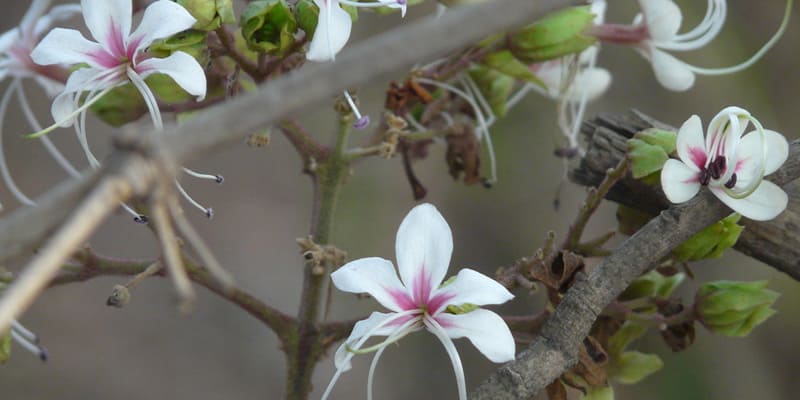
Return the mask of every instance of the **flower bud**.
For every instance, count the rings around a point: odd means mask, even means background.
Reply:
[[[112,126],[118,127],[136,120],[148,112],[147,106],[138,91],[133,85],[129,83],[115,88],[94,103],[89,109],[106,123]]]
[[[294,42],[294,34],[297,30],[298,25],[294,15],[285,0],[264,0],[250,2],[243,12],[240,21],[241,31],[247,45],[251,50],[276,55],[284,54]]]
[[[717,258],[721,256],[723,252],[735,244],[744,228],[744,226],[737,224],[741,217],[739,214],[733,214],[708,227],[693,236],[676,248],[673,252],[674,257],[679,261],[683,262],[695,260]]]
[[[588,6],[566,8],[546,16],[542,20],[527,26],[518,32],[510,35],[510,47],[516,58],[528,63],[535,63],[562,57],[566,55],[578,53],[595,43],[597,39],[583,34],[586,29],[592,26],[595,16]]]
[[[233,8],[232,0],[177,0],[177,3],[184,7],[197,21],[193,29],[205,31],[211,31],[217,29],[223,24],[230,24],[235,22],[235,16]]]
[[[733,337],[743,337],[748,335],[755,327],[777,312],[771,307],[780,294],[766,288],[768,281],[743,282],[727,281],[718,281],[704,284],[697,293],[695,306],[700,320],[706,328],[715,333]]]

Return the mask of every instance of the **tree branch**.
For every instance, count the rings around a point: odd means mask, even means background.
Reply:
[[[176,169],[168,167],[182,164],[205,155],[226,144],[231,144],[264,127],[272,124],[291,113],[305,110],[326,100],[343,89],[369,82],[388,72],[404,68],[482,39],[493,33],[518,27],[570,2],[562,0],[502,0],[455,8],[440,18],[428,17],[406,25],[399,29],[379,35],[344,50],[334,63],[308,65],[296,72],[271,80],[252,93],[244,94],[219,105],[212,106],[195,118],[179,126],[170,126],[161,134],[146,135],[140,130],[128,129],[116,142],[116,149],[108,163],[119,167],[106,170],[104,179],[114,179],[117,184],[117,201],[126,201],[130,196],[148,193],[155,181],[173,177]],[[65,184],[60,191],[47,193],[39,198],[39,204],[56,206],[18,211],[0,223],[0,231],[7,235],[22,235],[26,242],[11,241],[18,249],[29,248],[58,226],[68,212],[78,206],[90,184],[81,181]],[[6,329],[12,318],[18,317],[32,300],[35,293],[26,293],[23,301],[13,299],[20,294],[16,281],[0,298],[0,330]],[[28,291],[46,286],[66,254],[46,258],[38,257],[33,261],[46,267],[47,274],[39,274],[26,285]],[[0,259],[7,258],[8,249],[0,246]],[[76,243],[70,248],[62,246],[61,253],[74,251]],[[28,226],[29,219],[40,221],[33,229]],[[144,163],[137,155],[145,156]]]
[[[786,211],[771,221],[755,221],[744,219],[740,222],[746,227],[734,248],[743,253],[786,273],[796,280],[800,280],[800,238],[795,233],[800,223],[800,185],[794,183],[784,187],[789,195],[789,204]],[[570,176],[572,181],[585,186],[597,186],[601,181],[607,167],[616,165],[625,155],[626,141],[638,131],[656,126],[661,129],[677,130],[640,113],[633,112],[620,115],[612,114],[600,115],[584,123],[582,130],[588,144],[586,154],[578,166],[571,171]],[[655,215],[670,204],[659,187],[646,184],[628,175],[609,192],[607,198],[618,203]]]
[[[690,202],[671,207],[649,222],[588,274],[580,274],[538,336],[515,360],[498,369],[471,394],[472,399],[508,400],[530,398],[534,396],[576,363],[580,346],[600,312],[609,304],[636,278],[651,268],[658,261],[691,236],[731,213],[729,209],[708,191],[703,191]],[[780,170],[771,176],[770,180],[779,185],[783,186],[800,176],[800,141],[791,144],[789,159]]]

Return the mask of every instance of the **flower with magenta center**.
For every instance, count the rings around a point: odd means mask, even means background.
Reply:
[[[745,110],[737,107],[727,107],[713,118],[704,137],[700,118],[694,114],[681,127],[677,136],[677,152],[680,160],[668,159],[661,172],[661,182],[664,193],[672,203],[682,203],[694,197],[702,186],[707,186],[715,196],[735,211],[748,218],[755,220],[771,220],[784,210],[788,203],[787,194],[778,186],[762,178],[777,170],[788,158],[788,144],[784,136],[777,132],[764,129],[758,120]],[[757,130],[742,135],[752,121]]]
[[[338,349],[335,356],[337,371],[322,398],[328,397],[340,375],[351,367],[350,362],[354,354],[376,351],[368,376],[368,398],[372,399],[372,384],[375,367],[385,347],[410,333],[424,329],[435,335],[442,343],[451,359],[455,371],[460,399],[466,399],[466,387],[462,364],[452,339],[465,337],[491,361],[500,363],[512,360],[515,354],[514,340],[508,327],[500,316],[477,306],[504,303],[513,298],[512,294],[496,281],[474,270],[462,269],[455,277],[444,282],[452,251],[452,234],[447,223],[435,207],[429,204],[422,204],[411,210],[399,227],[396,240],[396,249],[399,277],[390,261],[376,257],[353,260],[330,275],[334,285],[342,291],[353,293],[367,293],[390,311],[389,313],[373,312],[367,319],[357,322],[349,337]],[[386,336],[385,341],[365,349],[364,344],[373,336]]]

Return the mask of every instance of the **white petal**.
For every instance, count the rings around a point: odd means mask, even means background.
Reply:
[[[33,35],[37,38],[50,29],[50,28],[54,22],[63,21],[73,17],[74,16],[80,14],[81,8],[79,4],[65,4],[52,7],[51,10],[37,21]]]
[[[682,23],[682,15],[679,7],[671,0],[641,0],[639,1],[650,36],[654,41],[671,41],[677,33]]]
[[[496,363],[501,363],[513,360],[515,356],[515,343],[510,330],[503,319],[494,312],[482,309],[477,310],[464,314],[439,314],[435,318],[442,326],[450,338],[455,339],[465,337],[485,356],[490,360]]]
[[[188,93],[195,96],[200,100],[205,97],[206,93],[207,85],[205,72],[196,59],[181,51],[178,51],[165,58],[149,58],[137,64],[136,71],[144,78],[155,73],[162,73],[169,76]]]
[[[501,304],[511,300],[514,296],[504,287],[493,279],[474,270],[465,268],[460,271],[452,283],[450,283],[434,292],[431,300],[442,299],[447,299],[442,306],[438,306],[435,310],[431,308],[430,312],[433,316],[450,304],[458,305],[471,304],[480,306],[485,305]]]
[[[119,79],[112,80],[108,79],[108,75],[106,70],[101,70],[93,68],[83,68],[72,72],[69,77],[62,93],[55,98],[51,107],[51,113],[55,121],[63,121],[76,110],[76,105],[73,100],[76,93],[80,93],[85,91],[100,90],[119,84]],[[72,119],[60,125],[66,127],[72,125]],[[107,76],[104,80],[102,76]]]
[[[60,28],[55,28],[46,35],[31,53],[31,57],[34,62],[41,65],[66,64],[73,64],[86,63],[93,67],[109,67],[111,63],[119,63],[116,59],[102,48],[99,44],[89,41],[77,30]]]
[[[426,301],[428,296],[440,285],[446,275],[449,264],[453,246],[451,230],[444,218],[433,205],[425,203],[414,207],[403,220],[398,230],[396,240],[396,254],[399,274],[403,283],[416,300]]]
[[[676,145],[677,152],[681,160],[687,166],[691,169],[699,172],[705,165],[707,157],[706,148],[701,120],[699,116],[693,115],[682,125],[677,134]]]
[[[399,325],[391,324],[391,320],[397,317],[397,313],[387,313],[373,312],[368,318],[357,322],[347,340],[340,345],[335,354],[334,360],[337,368],[345,371],[351,368],[349,357],[352,353],[347,351],[348,347],[355,349],[359,349],[369,337],[376,336],[388,336],[396,330]]]
[[[95,39],[108,51],[113,54],[121,55],[125,54],[125,50],[130,32],[132,17],[132,0],[81,0],[81,5],[84,18],[86,24]]]
[[[64,92],[55,97],[51,106],[51,114],[55,122],[61,121],[65,121],[59,125],[62,127],[70,127],[74,122],[74,118],[70,119],[67,119],[69,115],[76,111],[76,106],[73,100],[74,93],[68,93]]]
[[[577,74],[572,84],[565,94],[566,99],[570,101],[577,102],[581,101],[585,95],[587,101],[591,101],[602,95],[608,88],[611,82],[611,75],[608,70],[601,68],[587,68]]]
[[[698,172],[692,169],[682,162],[674,159],[669,159],[665,164],[661,171],[661,180],[662,188],[667,198],[673,203],[682,203],[688,201],[696,195],[700,188]]]
[[[734,211],[749,219],[760,221],[764,221],[773,219],[786,209],[788,202],[788,196],[780,187],[769,181],[763,180],[756,190],[744,199],[735,199],[725,194],[721,188],[710,186],[713,193],[724,203]]]
[[[752,179],[756,178],[757,180],[762,158],[764,158],[763,149],[760,136],[756,130],[745,135],[737,146],[737,162],[735,170],[739,179],[747,180]],[[785,137],[780,133],[770,130],[764,129],[764,135],[766,142],[766,155],[765,159],[766,163],[764,173],[765,176],[776,171],[788,159],[789,146]]]
[[[695,81],[695,76],[687,64],[668,53],[655,48],[653,48],[649,58],[651,62],[656,78],[662,86],[669,90],[678,91],[685,91],[691,88]]]
[[[376,257],[372,257],[351,261],[332,273],[331,278],[335,286],[340,290],[351,293],[368,293],[385,307],[393,311],[401,311],[412,305],[404,287],[398,278],[393,265],[390,261]]]
[[[149,46],[154,40],[167,38],[179,32],[189,29],[196,23],[196,19],[182,6],[174,2],[167,0],[159,0],[148,6],[144,13],[141,21],[139,25],[131,35],[130,44],[140,50]]]
[[[30,37],[33,33],[38,20],[44,15],[46,10],[50,4],[50,0],[33,0],[23,17],[19,25],[24,37]]]
[[[0,53],[7,53],[11,46],[17,42],[20,38],[19,28],[14,28],[7,31],[0,35]],[[8,56],[7,54],[3,54],[4,56]]]
[[[308,60],[321,62],[334,60],[335,56],[344,46],[349,38],[351,30],[352,22],[351,17],[339,6],[338,1],[332,0],[314,0],[320,10],[317,27],[315,31],[306,56]],[[331,7],[326,6],[328,1],[331,1]]]
[[[596,16],[593,21],[595,25],[603,24],[605,19],[607,4],[605,0],[592,0],[590,6],[590,12]]]

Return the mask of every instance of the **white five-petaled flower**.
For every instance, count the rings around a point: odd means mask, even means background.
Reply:
[[[338,349],[335,356],[336,373],[322,398],[327,398],[342,372],[350,369],[350,361],[354,354],[377,351],[370,369],[368,381],[368,398],[372,398],[372,378],[378,360],[385,346],[412,332],[425,329],[432,333],[441,341],[450,357],[456,374],[460,399],[466,399],[466,387],[462,365],[452,339],[466,337],[491,361],[499,363],[513,360],[515,353],[514,340],[508,327],[499,315],[476,306],[503,303],[513,298],[512,294],[496,281],[472,269],[462,269],[456,277],[443,283],[452,253],[452,233],[447,223],[435,207],[429,204],[422,204],[411,210],[399,227],[396,240],[396,251],[399,279],[391,262],[377,257],[354,260],[331,274],[334,285],[341,290],[353,293],[368,293],[391,312],[387,313],[373,312],[368,319],[357,322],[350,336]],[[372,336],[387,336],[385,341],[369,348],[362,347]],[[451,313],[447,306],[462,307],[467,313]]]
[[[156,0],[145,9],[138,27],[131,32],[133,16],[132,0],[81,0],[81,8],[85,22],[96,43],[86,39],[79,31],[72,29],[56,28],[43,38],[31,54],[31,59],[39,65],[65,64],[83,66],[71,73],[62,92],[54,100],[50,110],[56,123],[30,136],[40,137],[58,127],[74,126],[80,143],[91,165],[96,168],[101,164],[91,151],[86,137],[85,120],[87,109],[115,87],[131,83],[143,97],[156,131],[163,131],[163,122],[156,97],[145,81],[148,76],[155,74],[165,74],[188,93],[200,100],[206,96],[207,84],[204,70],[193,57],[183,51],[176,51],[164,58],[154,57],[147,49],[156,40],[167,38],[190,28],[196,23],[196,19],[181,5],[169,0]],[[211,218],[214,210],[198,203],[176,182],[179,192],[194,206]],[[218,175],[199,173],[184,167],[186,173],[195,177],[222,183],[223,179]],[[123,204],[124,208],[140,222],[147,222],[146,217],[139,215],[129,207]]]
[[[0,35],[0,81],[11,77],[11,82],[0,100],[0,173],[9,190],[22,204],[33,205],[34,203],[16,184],[7,165],[3,148],[3,134],[2,125],[13,95],[16,96],[25,118],[32,129],[38,131],[41,127],[23,89],[22,79],[32,78],[51,98],[64,88],[63,82],[66,78],[66,70],[61,66],[40,66],[32,61],[30,55],[42,36],[49,30],[54,22],[68,19],[81,11],[78,4],[60,5],[50,8],[51,0],[33,0],[18,26]],[[47,137],[42,137],[40,142],[62,168],[73,177],[80,176],[78,172]]]
[[[79,113],[112,88],[131,82],[140,91],[148,106],[156,124],[161,124],[160,117],[155,121],[159,109],[154,96],[144,81],[146,77],[158,73],[168,75],[187,92],[202,99],[206,92],[206,78],[203,69],[195,59],[186,53],[177,51],[165,58],[152,57],[147,51],[148,46],[156,40],[169,37],[193,26],[196,21],[186,9],[170,0],[158,0],[148,6],[138,27],[131,33],[132,15],[132,0],[82,0],[81,5],[85,22],[96,42],[88,41],[78,30],[58,28],[51,31],[34,50],[30,57],[39,65],[66,64],[85,64],[89,66],[73,72],[67,81],[64,91],[55,98],[51,110],[54,118],[60,126],[70,126]],[[82,107],[78,106],[84,92],[89,93]]]
[[[680,160],[668,159],[661,172],[662,187],[667,198],[674,203],[682,203],[694,197],[702,186],[708,186],[712,193],[733,210],[748,218],[755,220],[769,220],[774,218],[786,208],[788,201],[787,195],[781,188],[763,177],[777,170],[788,158],[788,143],[781,133],[765,129],[746,110],[736,107],[727,107],[713,118],[704,137],[700,118],[694,115],[683,124],[678,133],[676,147]],[[741,136],[751,121],[757,130]]]
[[[352,22],[350,15],[340,5],[344,5],[367,8],[382,7],[399,8],[403,17],[407,8],[407,0],[380,0],[368,2],[363,2],[348,0],[313,0],[319,8],[318,22],[306,56],[308,60],[321,62],[334,60],[336,55],[344,46],[348,40],[351,32]]]
[[[696,74],[705,75],[718,75],[734,73],[749,67],[760,59],[777,41],[786,29],[794,0],[787,0],[785,13],[781,24],[776,33],[768,40],[766,44],[747,60],[734,66],[722,68],[703,68],[688,64],[672,55],[667,51],[688,51],[700,49],[714,39],[724,25],[727,13],[727,0],[709,0],[706,13],[702,21],[694,28],[688,32],[678,33],[682,23],[683,17],[681,10],[673,0],[639,0],[642,13],[637,16],[632,25],[618,25],[614,24],[598,25],[591,29],[590,33],[601,40],[631,46],[650,62],[659,83],[667,89],[675,91],[686,91],[694,85]]]

